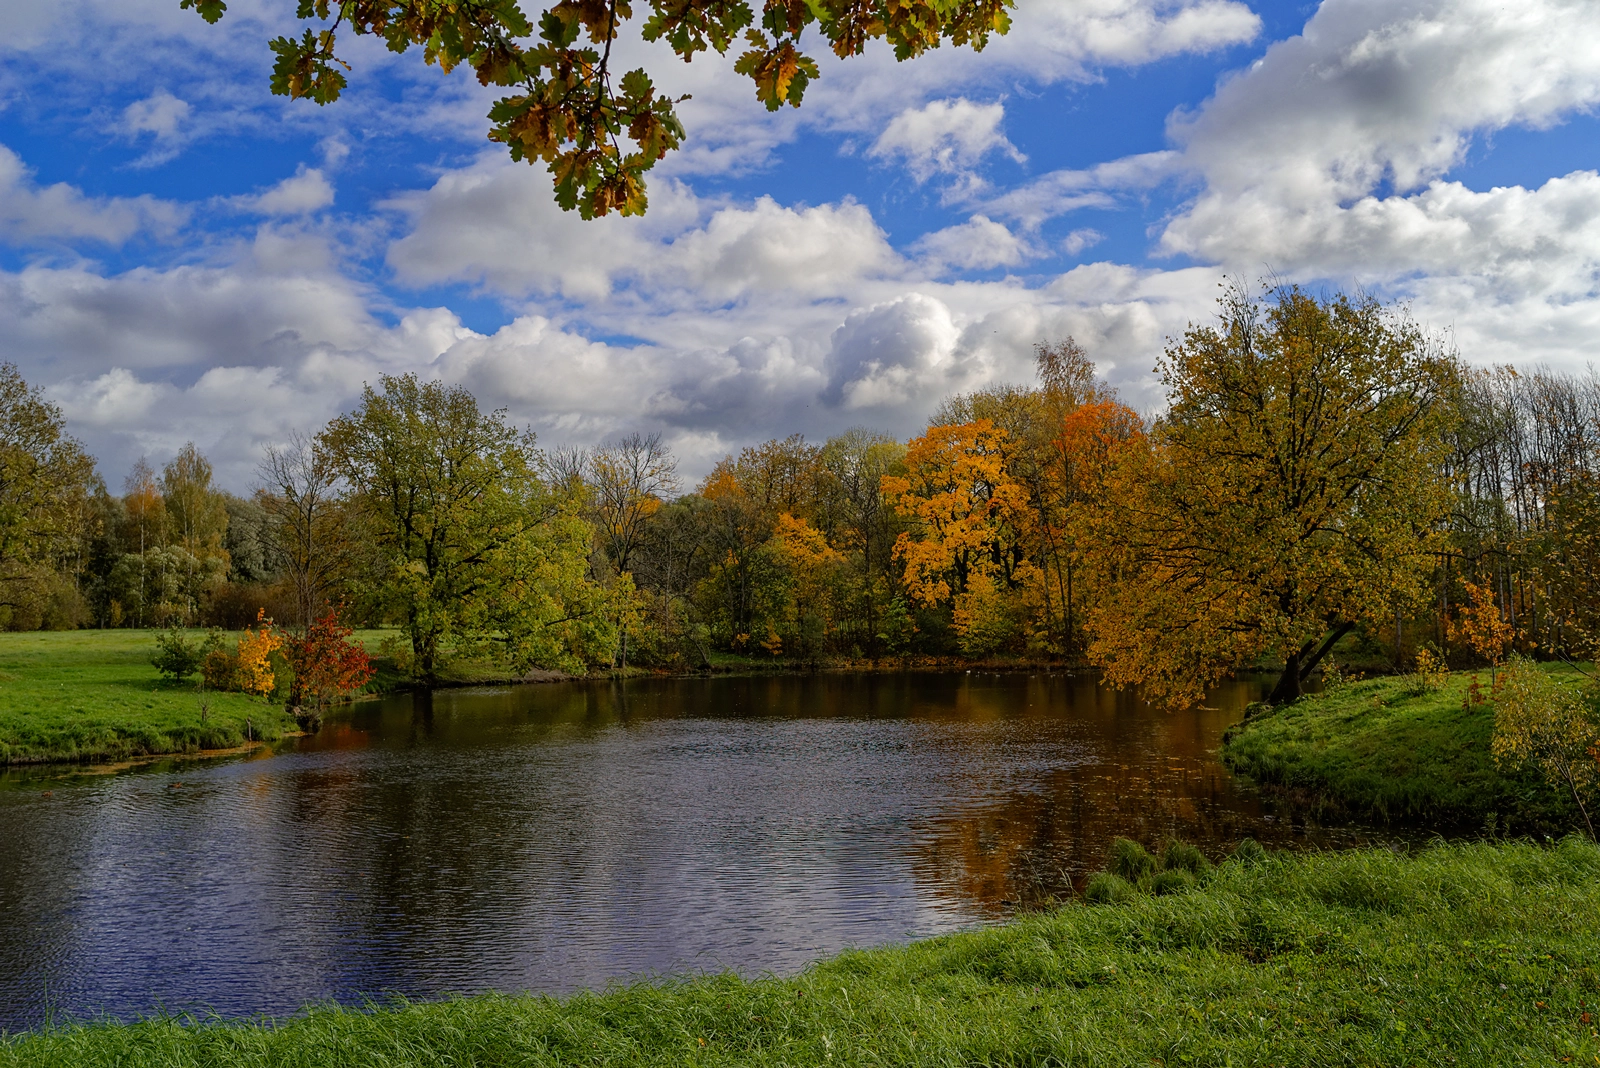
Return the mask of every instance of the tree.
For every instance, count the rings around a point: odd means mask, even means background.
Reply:
[[[366,387],[359,408],[332,421],[316,441],[336,474],[349,484],[349,521],[378,557],[368,583],[377,603],[398,614],[420,677],[432,682],[444,652],[495,642],[517,664],[557,656],[567,662],[615,639],[615,628],[595,616],[616,619],[610,599],[585,577],[590,536],[573,498],[552,492],[540,482],[533,438],[507,424],[504,411],[482,412],[470,391],[408,376],[381,378],[381,391]]]
[[[1291,701],[1334,643],[1358,623],[1392,618],[1396,612],[1423,603],[1451,492],[1441,467],[1448,408],[1441,401],[1457,371],[1453,359],[1434,350],[1414,324],[1370,299],[1318,299],[1286,287],[1257,302],[1236,289],[1224,294],[1218,326],[1192,327],[1168,349],[1159,367],[1170,405],[1151,433],[1122,447],[1091,531],[1101,585],[1092,614],[1093,655],[1114,684],[1142,683],[1155,698],[1177,705],[1192,704],[1212,684],[1246,663],[1274,653],[1286,664],[1270,700]]]
[[[1567,788],[1585,822],[1592,840],[1596,831],[1582,798],[1600,781],[1600,764],[1595,755],[1600,743],[1600,729],[1583,694],[1573,685],[1560,683],[1521,657],[1512,659],[1502,673],[1496,697],[1495,728],[1490,750],[1501,767],[1515,768],[1531,764],[1540,769],[1552,785]]]
[[[985,418],[971,423],[930,427],[924,435],[911,441],[905,456],[906,476],[886,476],[882,483],[885,494],[912,524],[912,530],[899,533],[893,552],[905,563],[905,585],[912,595],[929,607],[966,592],[973,576],[998,574],[1007,584],[1015,581],[1022,562],[1015,551],[1014,522],[1027,503],[1025,494],[1005,469],[1003,446],[1008,435]]]
[[[647,204],[643,175],[685,137],[671,99],[661,95],[642,67],[616,77],[611,68],[611,45],[634,12],[629,0],[560,0],[531,21],[514,0],[299,0],[298,17],[320,24],[298,38],[278,37],[270,45],[277,57],[270,83],[274,93],[326,104],[340,97],[350,66],[334,52],[339,30],[380,36],[392,52],[422,45],[425,61],[447,72],[461,63],[472,67],[481,85],[510,89],[490,108],[490,139],[505,144],[514,160],[545,161],[553,177],[556,202],[588,219],[616,210],[625,215],[642,214]],[[768,110],[799,104],[808,85],[819,73],[815,61],[798,50],[801,35],[813,26],[837,57],[860,55],[870,40],[885,39],[901,61],[948,43],[982,49],[991,35],[1008,31],[1010,0],[764,0],[759,13],[743,0],[652,0],[641,33],[646,41],[663,41],[686,62],[709,48],[724,56],[741,38],[747,45],[733,69],[750,77]],[[179,0],[214,24],[226,10],[225,0]]]
[[[353,550],[348,523],[338,493],[339,475],[330,452],[320,444],[296,433],[285,446],[269,446],[259,472],[265,487],[258,500],[270,521],[266,529],[275,553],[293,587],[298,625],[308,626],[317,618],[332,591],[346,579],[352,564]]]
[[[656,433],[646,436],[634,433],[613,444],[604,445],[594,450],[587,464],[593,495],[593,509],[602,544],[609,559],[619,572],[629,571],[647,519],[660,508],[664,498],[677,488],[676,461]]]
[[[93,462],[77,441],[66,434],[62,411],[27,384],[12,363],[0,363],[0,606],[15,608],[36,599],[39,584],[53,576],[58,560],[81,533],[80,517],[98,484]]]
[[[351,640],[352,630],[341,621],[339,609],[335,607],[309,623],[301,634],[284,634],[282,647],[293,673],[287,704],[297,710],[309,699],[313,704],[313,715],[302,717],[315,724],[329,700],[356,693],[373,677],[374,671],[364,647]]]
[[[161,479],[161,493],[172,532],[191,562],[186,577],[186,587],[195,588],[195,564],[221,560],[220,574],[226,575],[228,558],[224,543],[229,517],[224,496],[210,487],[213,474],[211,465],[192,442],[185,444],[164,468]],[[197,592],[195,602],[184,605],[185,618],[197,606]],[[210,572],[219,571],[214,565],[204,569]]]

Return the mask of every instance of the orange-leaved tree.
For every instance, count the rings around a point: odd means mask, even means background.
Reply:
[[[1336,641],[1360,623],[1381,620],[1424,603],[1451,495],[1442,467],[1447,406],[1442,402],[1457,371],[1453,357],[1437,350],[1412,321],[1370,299],[1318,298],[1284,287],[1257,301],[1236,288],[1223,295],[1219,324],[1192,328],[1168,348],[1160,366],[1170,405],[1148,436],[1121,447],[1094,520],[1093,547],[1100,583],[1091,617],[1092,654],[1114,684],[1143,684],[1152,697],[1176,707],[1195,703],[1210,684],[1263,657],[1278,657],[1285,665],[1269,700],[1291,701]]]
[[[341,621],[339,608],[331,606],[323,616],[311,622],[302,634],[283,635],[283,651],[294,673],[287,704],[293,709],[310,702],[319,713],[330,700],[357,692],[373,677],[374,670],[365,648],[351,639],[353,630]]]

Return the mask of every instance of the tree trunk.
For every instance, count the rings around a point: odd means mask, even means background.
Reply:
[[[1354,624],[1346,622],[1339,625],[1326,634],[1319,644],[1316,640],[1309,643],[1287,656],[1283,673],[1267,698],[1268,704],[1277,705],[1289,703],[1299,698],[1303,692],[1303,683],[1339,640],[1353,628]]]

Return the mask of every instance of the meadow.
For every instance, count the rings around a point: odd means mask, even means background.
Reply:
[[[163,680],[151,663],[157,631],[128,629],[0,633],[0,765],[51,761],[108,762],[155,754],[234,748],[250,741],[274,741],[297,728],[282,706],[240,693],[201,692],[193,679],[178,683]]]

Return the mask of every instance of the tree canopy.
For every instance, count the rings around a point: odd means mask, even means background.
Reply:
[[[1425,603],[1452,496],[1443,461],[1455,360],[1434,350],[1415,324],[1372,300],[1338,297],[1325,301],[1289,287],[1260,302],[1235,289],[1223,297],[1219,325],[1193,327],[1168,349],[1160,367],[1170,406],[1150,435],[1129,437],[1097,512],[1093,535],[1103,591],[1090,625],[1096,636],[1091,652],[1115,683],[1137,682],[1172,704],[1192,704],[1212,684],[1262,655],[1277,654],[1287,665],[1271,699],[1290,700],[1335,642],[1358,623],[1380,621]]]
[[[490,108],[490,139],[505,144],[513,160],[543,161],[552,173],[556,202],[588,219],[615,211],[631,216],[647,210],[644,174],[685,139],[675,108],[677,101],[661,95],[643,67],[618,74],[612,68],[612,44],[635,12],[630,0],[560,0],[531,20],[514,0],[298,0],[297,18],[318,24],[298,37],[280,36],[269,44],[276,57],[271,83],[273,93],[327,104],[339,98],[352,67],[335,52],[340,30],[378,36],[397,54],[420,45],[425,62],[446,72],[465,63],[483,84],[509,90]],[[1013,0],[764,0],[758,10],[744,0],[651,0],[640,32],[647,42],[663,41],[685,62],[710,49],[722,55],[743,42],[734,70],[752,79],[757,96],[771,110],[798,105],[819,67],[800,48],[801,35],[814,27],[830,50],[841,58],[861,54],[871,40],[886,40],[901,61],[948,43],[982,50],[992,33],[1007,33]],[[226,0],[179,0],[213,24],[226,12]]]

